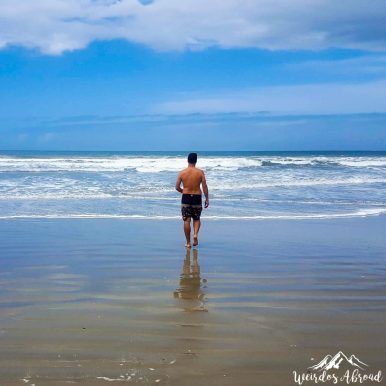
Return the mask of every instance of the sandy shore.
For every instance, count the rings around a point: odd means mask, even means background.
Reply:
[[[204,223],[198,251],[185,252],[181,222],[165,221],[88,219],[78,220],[0,220],[0,385],[97,385],[102,384],[173,385],[246,385],[294,385],[293,371],[303,372],[328,354],[333,355],[341,350],[348,355],[354,354],[374,369],[386,371],[386,324],[386,262],[385,217],[303,221],[213,221]]]

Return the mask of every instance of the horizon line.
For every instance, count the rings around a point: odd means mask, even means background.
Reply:
[[[180,150],[136,150],[130,149],[132,150],[95,149],[69,149],[4,149],[0,149],[0,152],[122,152],[120,153],[129,152],[157,153],[166,152],[171,152],[175,153],[180,152],[186,152],[188,153],[193,151],[198,153],[203,152],[246,152],[252,153],[279,152],[305,153],[306,152],[328,152],[332,153],[353,152],[357,153],[370,152],[385,152],[386,154],[386,149],[382,149],[360,150],[356,149],[342,150],[321,149],[293,150],[288,149],[284,150],[228,150],[224,149],[220,150],[202,150],[192,149],[188,150],[184,149]]]

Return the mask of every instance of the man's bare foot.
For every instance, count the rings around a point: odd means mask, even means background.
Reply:
[[[198,244],[198,236],[194,236],[193,241],[193,246],[197,246]]]
[[[191,244],[190,243],[186,243],[185,246],[187,248],[191,248]]]

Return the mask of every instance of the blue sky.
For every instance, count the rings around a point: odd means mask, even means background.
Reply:
[[[87,150],[293,150],[386,150],[386,28],[385,23],[386,3],[375,0],[371,7],[362,0],[334,2],[329,0],[278,2],[263,0],[239,2],[235,0],[212,1],[208,4],[188,0],[122,1],[92,0],[43,0],[14,2],[3,0],[0,5],[0,149]]]

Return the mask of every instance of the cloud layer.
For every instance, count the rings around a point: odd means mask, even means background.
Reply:
[[[1,0],[0,5],[0,47],[15,45],[37,49],[46,54],[60,54],[66,51],[84,48],[91,42],[97,40],[122,39],[132,42],[142,44],[157,50],[164,51],[205,49],[212,46],[224,48],[240,48],[251,47],[276,50],[281,49],[322,49],[331,47],[350,48],[369,50],[386,50],[386,2],[382,0],[374,0],[370,2],[363,0],[293,0],[289,1],[267,0],[213,0],[209,1],[195,0],[116,0],[18,0]]]

